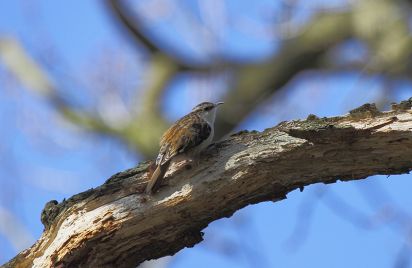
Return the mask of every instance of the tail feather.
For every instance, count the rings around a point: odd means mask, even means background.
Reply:
[[[149,180],[145,190],[145,193],[150,194],[155,192],[160,186],[163,178],[169,166],[170,161],[168,161],[160,165],[160,164],[156,166],[156,168],[152,174],[150,180]]]

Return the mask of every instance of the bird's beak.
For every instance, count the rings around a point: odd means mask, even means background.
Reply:
[[[224,104],[224,102],[217,102],[215,105],[216,107],[222,104]]]

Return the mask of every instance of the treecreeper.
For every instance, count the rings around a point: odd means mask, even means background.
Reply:
[[[160,150],[155,162],[155,166],[146,187],[145,192],[149,194],[153,193],[158,189],[162,182],[164,176],[167,171],[170,164],[173,159],[179,156],[184,156],[190,159],[196,156],[212,142],[214,134],[214,122],[215,120],[217,107],[224,102],[213,103],[209,102],[203,102],[194,107],[191,112],[174,123],[163,135],[160,141]]]

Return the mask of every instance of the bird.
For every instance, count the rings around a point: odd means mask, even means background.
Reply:
[[[171,160],[180,155],[186,156],[190,158],[197,156],[204,149],[211,144],[214,134],[214,123],[217,109],[223,102],[212,103],[210,102],[202,102],[193,108],[191,112],[181,118],[172,125],[166,131],[162,136],[160,142],[160,149],[155,162],[155,168],[151,176],[145,189],[145,194],[151,194],[155,192],[160,185],[163,178],[170,164]]]

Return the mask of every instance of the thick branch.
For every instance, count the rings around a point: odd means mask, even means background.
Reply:
[[[3,267],[118,267],[134,267],[145,260],[173,254],[185,247],[193,246],[202,240],[201,230],[214,220],[230,216],[239,209],[248,205],[268,200],[277,201],[285,198],[287,192],[318,182],[331,183],[341,180],[355,180],[378,174],[397,174],[409,172],[412,168],[412,121],[411,100],[393,106],[393,111],[381,113],[372,105],[365,105],[342,117],[320,119],[311,115],[304,121],[285,122],[263,132],[241,132],[210,148],[202,158],[199,166],[190,170],[181,167],[181,163],[175,163],[167,176],[167,186],[162,187],[156,195],[148,196],[141,193],[147,180],[148,163],[142,163],[137,167],[114,175],[102,186],[77,195],[59,204],[49,202],[42,214],[42,220],[47,229],[37,242]]]

